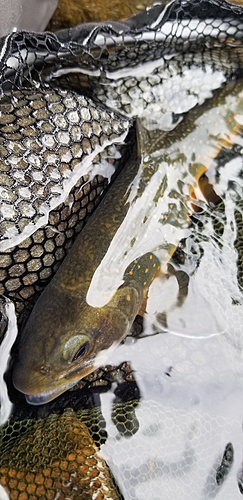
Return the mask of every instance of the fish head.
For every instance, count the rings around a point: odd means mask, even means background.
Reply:
[[[140,303],[139,292],[134,288],[128,286],[122,288],[115,293],[113,298],[105,307],[97,308],[90,306],[84,300],[77,301],[77,296],[73,297],[70,293],[61,297],[55,294],[55,300],[49,301],[49,294],[44,291],[33,309],[20,338],[18,356],[13,372],[13,382],[15,387],[25,395],[27,402],[37,405],[45,403],[55,398],[76,384],[81,379],[89,374],[106,361],[111,349],[115,347],[128,332],[130,325],[136,314]],[[126,308],[130,309],[126,315]]]

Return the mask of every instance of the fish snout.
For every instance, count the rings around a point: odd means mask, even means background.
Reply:
[[[29,368],[24,364],[19,359],[14,368],[13,373],[13,383],[16,389],[23,393],[30,393],[35,392],[37,387],[44,385],[46,385],[46,380],[50,376],[51,370],[51,366],[45,362],[37,363],[35,366],[31,366],[31,370],[27,369]]]

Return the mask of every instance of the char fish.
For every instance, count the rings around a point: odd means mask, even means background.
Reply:
[[[135,151],[130,161],[80,235],[60,268],[35,305],[20,339],[19,352],[13,375],[14,386],[26,395],[27,401],[33,404],[45,403],[65,391],[104,362],[105,358],[97,355],[125,338],[131,324],[146,298],[149,287],[160,268],[164,269],[181,238],[190,234],[190,220],[191,202],[196,203],[194,197],[201,176],[210,166],[223,148],[237,147],[240,142],[241,120],[243,105],[242,80],[220,90],[212,100],[190,112],[173,133],[167,134],[159,130],[150,133],[140,124],[140,138],[143,161],[141,163]],[[213,124],[213,134],[209,133]]]
[[[189,108],[211,95],[212,89],[219,87],[226,78],[236,77],[241,72],[242,50],[242,13],[225,2],[216,8],[208,0],[204,4],[205,12],[201,15],[191,2],[184,2],[182,11],[178,1],[166,1],[145,12],[124,22],[84,25],[56,34],[12,34],[0,42],[3,51],[1,91],[8,94],[1,98],[1,134],[0,195],[2,202],[0,209],[0,293],[13,300],[18,315],[32,302],[54,274],[90,213],[94,208],[107,182],[102,175],[93,177],[92,172],[106,174],[100,164],[93,169],[92,156],[95,152],[101,155],[103,164],[109,162],[116,167],[118,154],[123,156],[121,145],[129,127],[129,121],[101,106],[92,97],[96,97],[105,104],[132,116],[153,117],[154,121],[170,123],[178,112],[184,111],[187,98]],[[80,162],[80,177],[70,191],[66,190],[68,177],[73,175]],[[60,86],[66,84],[68,91],[49,89],[43,86],[43,79]],[[91,95],[91,100],[70,91],[71,86]],[[81,125],[76,123],[78,109],[81,104],[84,108],[81,114]],[[112,151],[107,151],[103,139],[111,142]],[[87,162],[92,170],[87,174]],[[55,205],[59,197],[61,204]],[[107,174],[110,180],[109,164]],[[223,21],[227,12],[227,22]]]
[[[46,288],[35,306],[24,330],[19,347],[19,360],[14,373],[14,384],[26,394],[27,400],[34,404],[40,404],[52,399],[95,369],[95,360],[100,350],[108,349],[114,343],[120,342],[126,334],[146,296],[148,288],[160,267],[159,260],[150,252],[130,264],[124,274],[124,282],[104,308],[91,308],[86,302],[86,295],[93,275],[108,248],[111,241],[127,213],[129,206],[128,198],[131,184],[141,163],[135,152],[122,175],[116,181],[102,203],[99,211],[95,213],[82,233],[82,237],[77,239],[66,259],[65,264]],[[31,349],[35,349],[34,358],[26,359],[26,348],[30,348],[29,341],[33,342]],[[32,371],[33,377],[22,377],[21,373],[29,374]],[[46,341],[39,352],[39,349],[47,333]],[[38,359],[37,365],[31,363],[33,359]],[[26,372],[26,361],[28,366]],[[37,337],[34,332],[38,332]]]

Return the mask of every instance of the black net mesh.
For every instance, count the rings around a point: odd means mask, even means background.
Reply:
[[[41,91],[36,89],[33,94],[30,90],[15,91],[12,96],[2,99],[1,110],[2,138],[1,159],[2,204],[1,208],[2,216],[1,223],[2,249],[7,248],[1,255],[1,292],[18,301],[18,311],[34,293],[41,290],[66,254],[68,249],[90,213],[91,214],[109,180],[100,174],[95,175],[95,168],[101,171],[102,158],[109,163],[111,171],[118,166],[119,147],[111,146],[94,158],[95,150],[102,149],[106,141],[111,142],[127,131],[128,122],[116,121],[112,122],[112,115],[104,110],[98,111],[89,100],[64,91]],[[86,157],[92,158],[92,180],[88,173],[80,177],[77,172]],[[32,127],[37,118],[39,127]],[[83,121],[82,127],[74,124]],[[44,110],[45,104],[50,108]]]
[[[111,182],[122,169],[135,146],[134,118],[150,126],[149,144],[156,145],[156,126],[166,131],[158,137],[168,151],[161,159],[168,162],[169,147],[177,140],[188,138],[197,121],[211,107],[197,107],[195,113],[185,115],[192,108],[201,104],[229,80],[242,79],[243,44],[243,9],[240,4],[221,0],[173,0],[162,2],[125,21],[90,23],[52,33],[13,32],[0,40],[0,198],[0,293],[14,303],[19,323],[55,272]],[[241,411],[232,397],[226,411],[223,407],[220,384],[217,393],[220,404],[210,407],[206,395],[225,375],[223,348],[216,343],[195,345],[192,339],[183,339],[179,345],[174,336],[163,338],[163,344],[155,344],[167,327],[167,315],[162,312],[150,331],[149,350],[159,358],[153,370],[143,354],[141,372],[135,362],[146,348],[147,332],[141,317],[137,318],[127,344],[123,346],[113,366],[106,366],[81,381],[78,386],[42,408],[31,408],[12,387],[10,372],[7,377],[11,398],[14,402],[12,417],[1,430],[0,482],[10,494],[11,500],[62,499],[152,499],[206,499],[237,500],[243,493]],[[202,213],[199,206],[191,223],[194,235],[181,242],[175,254],[171,274],[176,276],[181,292],[178,303],[182,304],[188,293],[186,276],[189,268],[192,275],[207,250],[208,240],[215,242],[214,253],[221,249],[230,227],[236,236],[238,284],[242,289],[242,206],[237,185],[237,176],[242,179],[241,167],[226,186],[232,195],[234,225],[225,212],[225,202]],[[221,167],[242,155],[240,141],[232,147],[222,142],[212,158],[217,164],[215,181],[219,182]],[[243,399],[239,387],[234,387],[234,369],[227,379],[227,393]],[[1,300],[1,334],[6,331],[8,320],[4,296]],[[240,367],[242,344],[237,334],[231,342],[240,358],[235,364]],[[187,159],[187,150],[170,160],[172,165]],[[237,313],[234,323],[234,333],[242,328],[242,316]],[[236,128],[229,128],[229,133],[242,136],[241,125]],[[239,305],[239,296],[232,291],[231,301]],[[231,93],[226,86],[225,96],[219,93],[219,103]],[[195,179],[199,174],[191,169],[189,173]],[[211,260],[205,272],[210,276]],[[213,358],[208,367],[208,352]],[[180,394],[179,387],[185,389],[184,397]],[[166,133],[178,124],[174,133]],[[161,402],[161,392],[168,403]],[[199,397],[194,384],[200,387]]]
[[[84,412],[81,414],[68,411],[59,416],[52,415],[43,420],[34,421],[30,420],[22,421],[21,426],[17,423],[13,425],[11,434],[3,436],[3,440],[7,439],[7,444],[3,443],[3,451],[0,474],[2,482],[11,492],[11,498],[16,499],[30,498],[35,499],[43,498],[54,499],[57,493],[60,492],[59,498],[74,498],[81,499],[92,498],[94,492],[101,499],[109,498],[116,499],[122,498],[117,489],[108,467],[104,460],[98,456],[98,449],[85,422],[90,426],[92,431],[91,415]]]

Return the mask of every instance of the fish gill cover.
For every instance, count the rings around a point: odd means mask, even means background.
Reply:
[[[224,203],[217,210],[201,201],[203,214],[194,217],[195,232],[181,245],[182,261],[178,252],[174,267],[190,275],[188,327],[180,313],[170,316],[174,309],[171,302],[165,306],[166,315],[154,301],[144,320],[144,333],[136,343],[131,337],[112,355],[113,368],[102,369],[81,384],[81,389],[74,390],[42,411],[28,409],[20,399],[11,419],[2,430],[0,478],[12,498],[92,498],[154,499],[161,498],[174,499],[236,499],[242,496],[242,317],[241,268],[242,210],[241,127],[230,130],[234,138],[218,147],[208,168],[208,176]],[[43,288],[53,275],[98,199],[116,167],[116,162],[124,153],[122,143],[131,141],[128,135],[133,119],[139,116],[152,141],[157,132],[175,130],[181,140],[179,153],[174,150],[167,134],[161,162],[178,166],[187,162],[187,142],[183,142],[191,130],[189,122],[188,134],[180,136],[185,112],[190,123],[190,110],[214,95],[214,91],[230,80],[242,78],[243,44],[243,11],[240,5],[225,1],[176,1],[164,2],[126,21],[82,25],[55,33],[13,32],[1,40],[1,109],[0,219],[1,242],[0,251],[1,293],[12,299],[19,314],[33,296]],[[241,126],[240,105],[227,86],[225,110],[233,110]],[[180,206],[169,183],[172,204],[166,217],[175,228]],[[82,390],[86,390],[84,399],[92,407],[100,400],[102,415],[96,410],[82,411],[77,401]],[[164,283],[163,298],[174,296],[173,276]],[[197,338],[182,338],[168,334],[179,322],[179,330]],[[210,302],[216,318],[214,325],[205,322]],[[150,151],[148,158],[156,163],[156,155],[162,148],[155,137],[155,155]],[[193,319],[191,301],[201,293]],[[3,331],[10,310],[3,305]],[[197,253],[202,251],[203,257],[198,267]],[[164,184],[161,193],[168,193],[168,186]],[[207,141],[195,135],[195,142]],[[157,288],[150,291],[159,299]],[[156,203],[160,194],[157,189],[154,198]],[[192,171],[196,162],[190,157]],[[75,408],[64,413],[64,407]],[[165,334],[153,335],[162,329]],[[148,321],[156,316],[155,324]],[[146,184],[146,174],[141,183]]]

